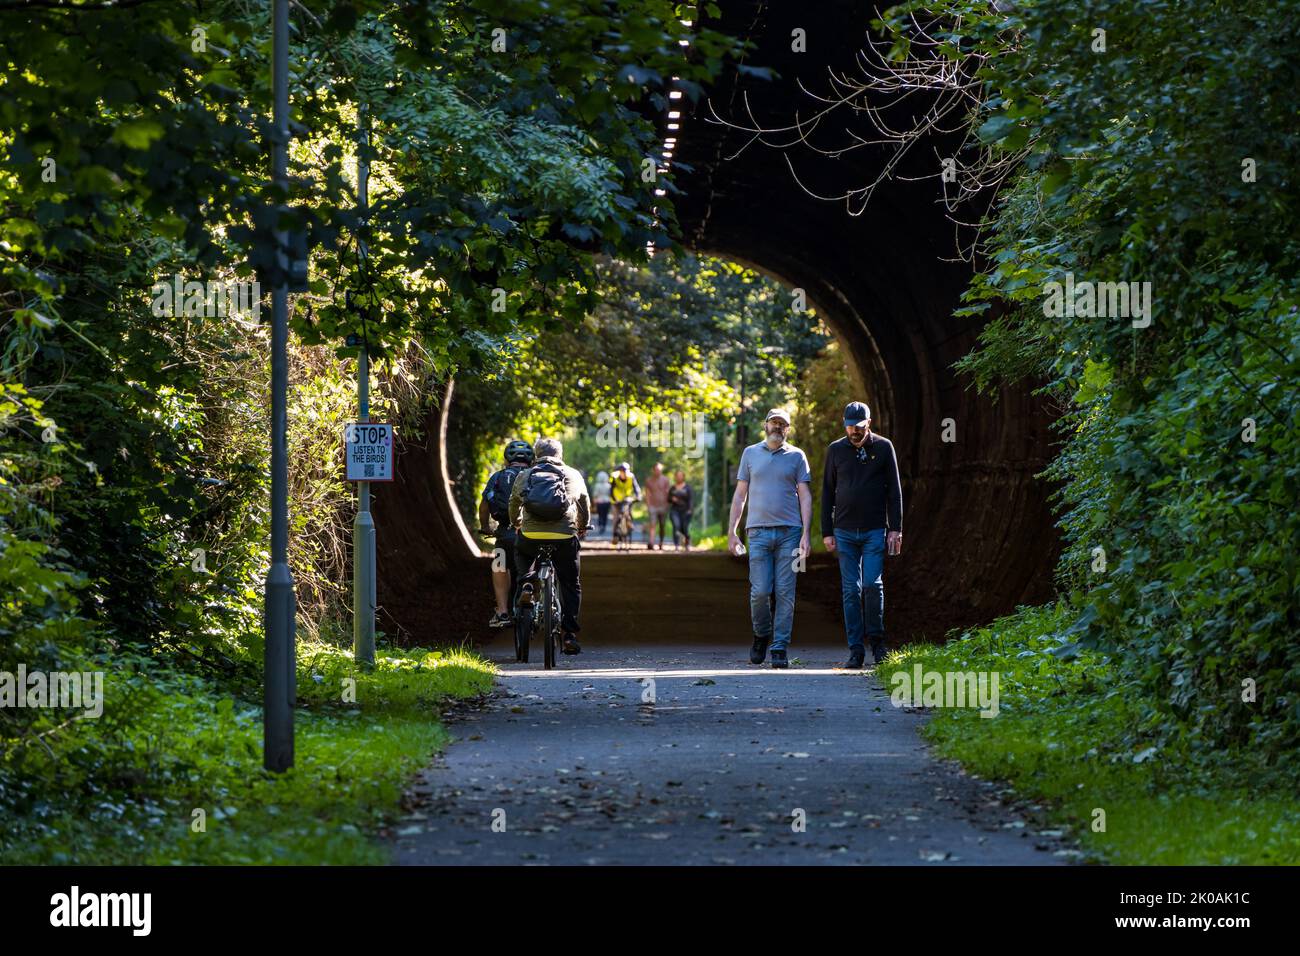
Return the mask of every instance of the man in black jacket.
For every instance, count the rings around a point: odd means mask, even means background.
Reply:
[[[879,664],[886,654],[883,624],[883,567],[885,554],[901,554],[902,492],[895,450],[890,440],[870,432],[870,410],[864,402],[851,402],[844,411],[845,436],[831,443],[827,451],[824,474],[821,513],[823,543],[828,551],[838,553],[841,573],[844,617],[850,655],[846,668],[861,669],[865,661],[864,637],[869,638],[875,662]]]

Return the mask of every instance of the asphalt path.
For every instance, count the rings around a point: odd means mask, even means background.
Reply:
[[[846,655],[840,622],[820,605],[799,602],[788,671],[751,666],[745,563],[720,554],[631,553],[584,556],[583,654],[562,657],[559,669],[544,671],[536,647],[530,664],[517,663],[506,631],[483,649],[502,670],[497,693],[486,702],[445,715],[456,739],[419,777],[405,799],[405,816],[384,834],[399,864],[1049,864],[1068,862],[1074,854],[1059,832],[1037,827],[1033,809],[1005,803],[1006,793],[932,756],[916,731],[926,714],[894,706],[872,672],[838,670]]]

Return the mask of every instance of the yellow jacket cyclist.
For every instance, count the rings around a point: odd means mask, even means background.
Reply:
[[[629,469],[625,470],[626,466],[620,466],[610,478],[611,494],[611,499],[616,505],[626,500],[635,500],[640,498],[641,490],[635,477]]]

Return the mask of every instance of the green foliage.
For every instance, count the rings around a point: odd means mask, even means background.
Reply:
[[[970,286],[965,312],[991,314],[978,350],[958,364],[984,389],[1015,378],[1036,382],[1061,409],[1062,450],[1047,474],[1061,482],[1062,525],[1068,543],[1059,574],[1073,616],[1066,650],[1101,648],[1142,688],[1143,722],[1158,728],[1166,745],[1186,737],[1254,747],[1279,760],[1300,741],[1300,572],[1296,544],[1300,539],[1300,297],[1298,293],[1300,138],[1294,107],[1300,27],[1295,4],[1097,0],[1083,12],[1064,0],[1017,4],[1003,12],[963,1],[905,5],[888,15],[896,37],[910,34],[909,11],[924,9],[939,37],[959,47],[980,97],[969,118],[985,150],[967,157],[976,174],[1012,159],[1016,170],[989,218],[983,271]],[[1057,314],[1047,307],[1047,282],[1151,283],[1150,326],[1099,310]],[[1093,48],[1097,28],[1106,30],[1106,51]]]
[[[396,8],[376,0],[295,7],[290,51],[294,134],[287,191],[268,182],[270,7],[236,2],[184,2],[156,8],[63,8],[0,12],[0,149],[0,313],[4,382],[26,390],[59,436],[49,449],[6,420],[2,443],[11,515],[28,522],[19,537],[42,545],[5,549],[15,562],[36,560],[86,587],[82,605],[105,636],[208,656],[258,658],[259,586],[265,571],[266,341],[246,323],[148,312],[153,284],[170,279],[277,282],[275,227],[302,229],[313,246],[311,291],[294,297],[292,319],[298,337],[290,440],[294,457],[294,564],[309,629],[339,601],[347,548],[341,516],[351,492],[338,477],[338,427],[349,412],[347,350],[325,355],[357,331],[402,390],[406,412],[428,400],[427,384],[541,326],[575,321],[591,302],[595,252],[641,256],[648,241],[666,247],[673,207],[641,173],[655,130],[633,107],[645,98],[662,105],[669,76],[690,96],[737,44],[709,30],[693,31],[690,61],[675,43],[685,31],[664,1],[604,4],[433,0]],[[371,200],[365,223],[357,216],[353,166],[360,149],[371,162]],[[42,525],[32,496],[50,492]],[[369,144],[357,148],[358,117],[364,117]]]
[[[278,776],[262,770],[261,701],[232,695],[208,679],[182,675],[142,659],[116,659],[106,674],[104,718],[78,721],[79,733],[47,735],[43,741],[4,739],[0,755],[0,859],[7,864],[374,864],[387,862],[383,849],[372,841],[372,830],[390,819],[410,775],[450,738],[435,718],[443,700],[480,696],[492,687],[492,668],[463,651],[390,650],[379,653],[374,671],[357,672],[349,655],[323,646],[305,646],[299,657],[295,768]],[[345,678],[356,679],[355,703],[344,703]],[[194,810],[204,810],[206,830],[196,833]]]

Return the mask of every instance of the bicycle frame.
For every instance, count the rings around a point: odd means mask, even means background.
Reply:
[[[557,578],[553,561],[553,545],[544,545],[538,548],[536,563],[536,579],[539,588],[527,621],[517,620],[517,627],[521,625],[525,628],[523,639],[523,656],[519,659],[527,661],[528,633],[535,627],[542,632],[544,655],[544,668],[549,670],[555,666],[561,631],[561,615],[562,611]],[[517,633],[517,652],[520,639]]]
[[[615,504],[614,525],[612,535],[612,541],[616,546],[626,544],[630,546],[634,529],[632,518],[632,512],[633,500],[625,499]]]

